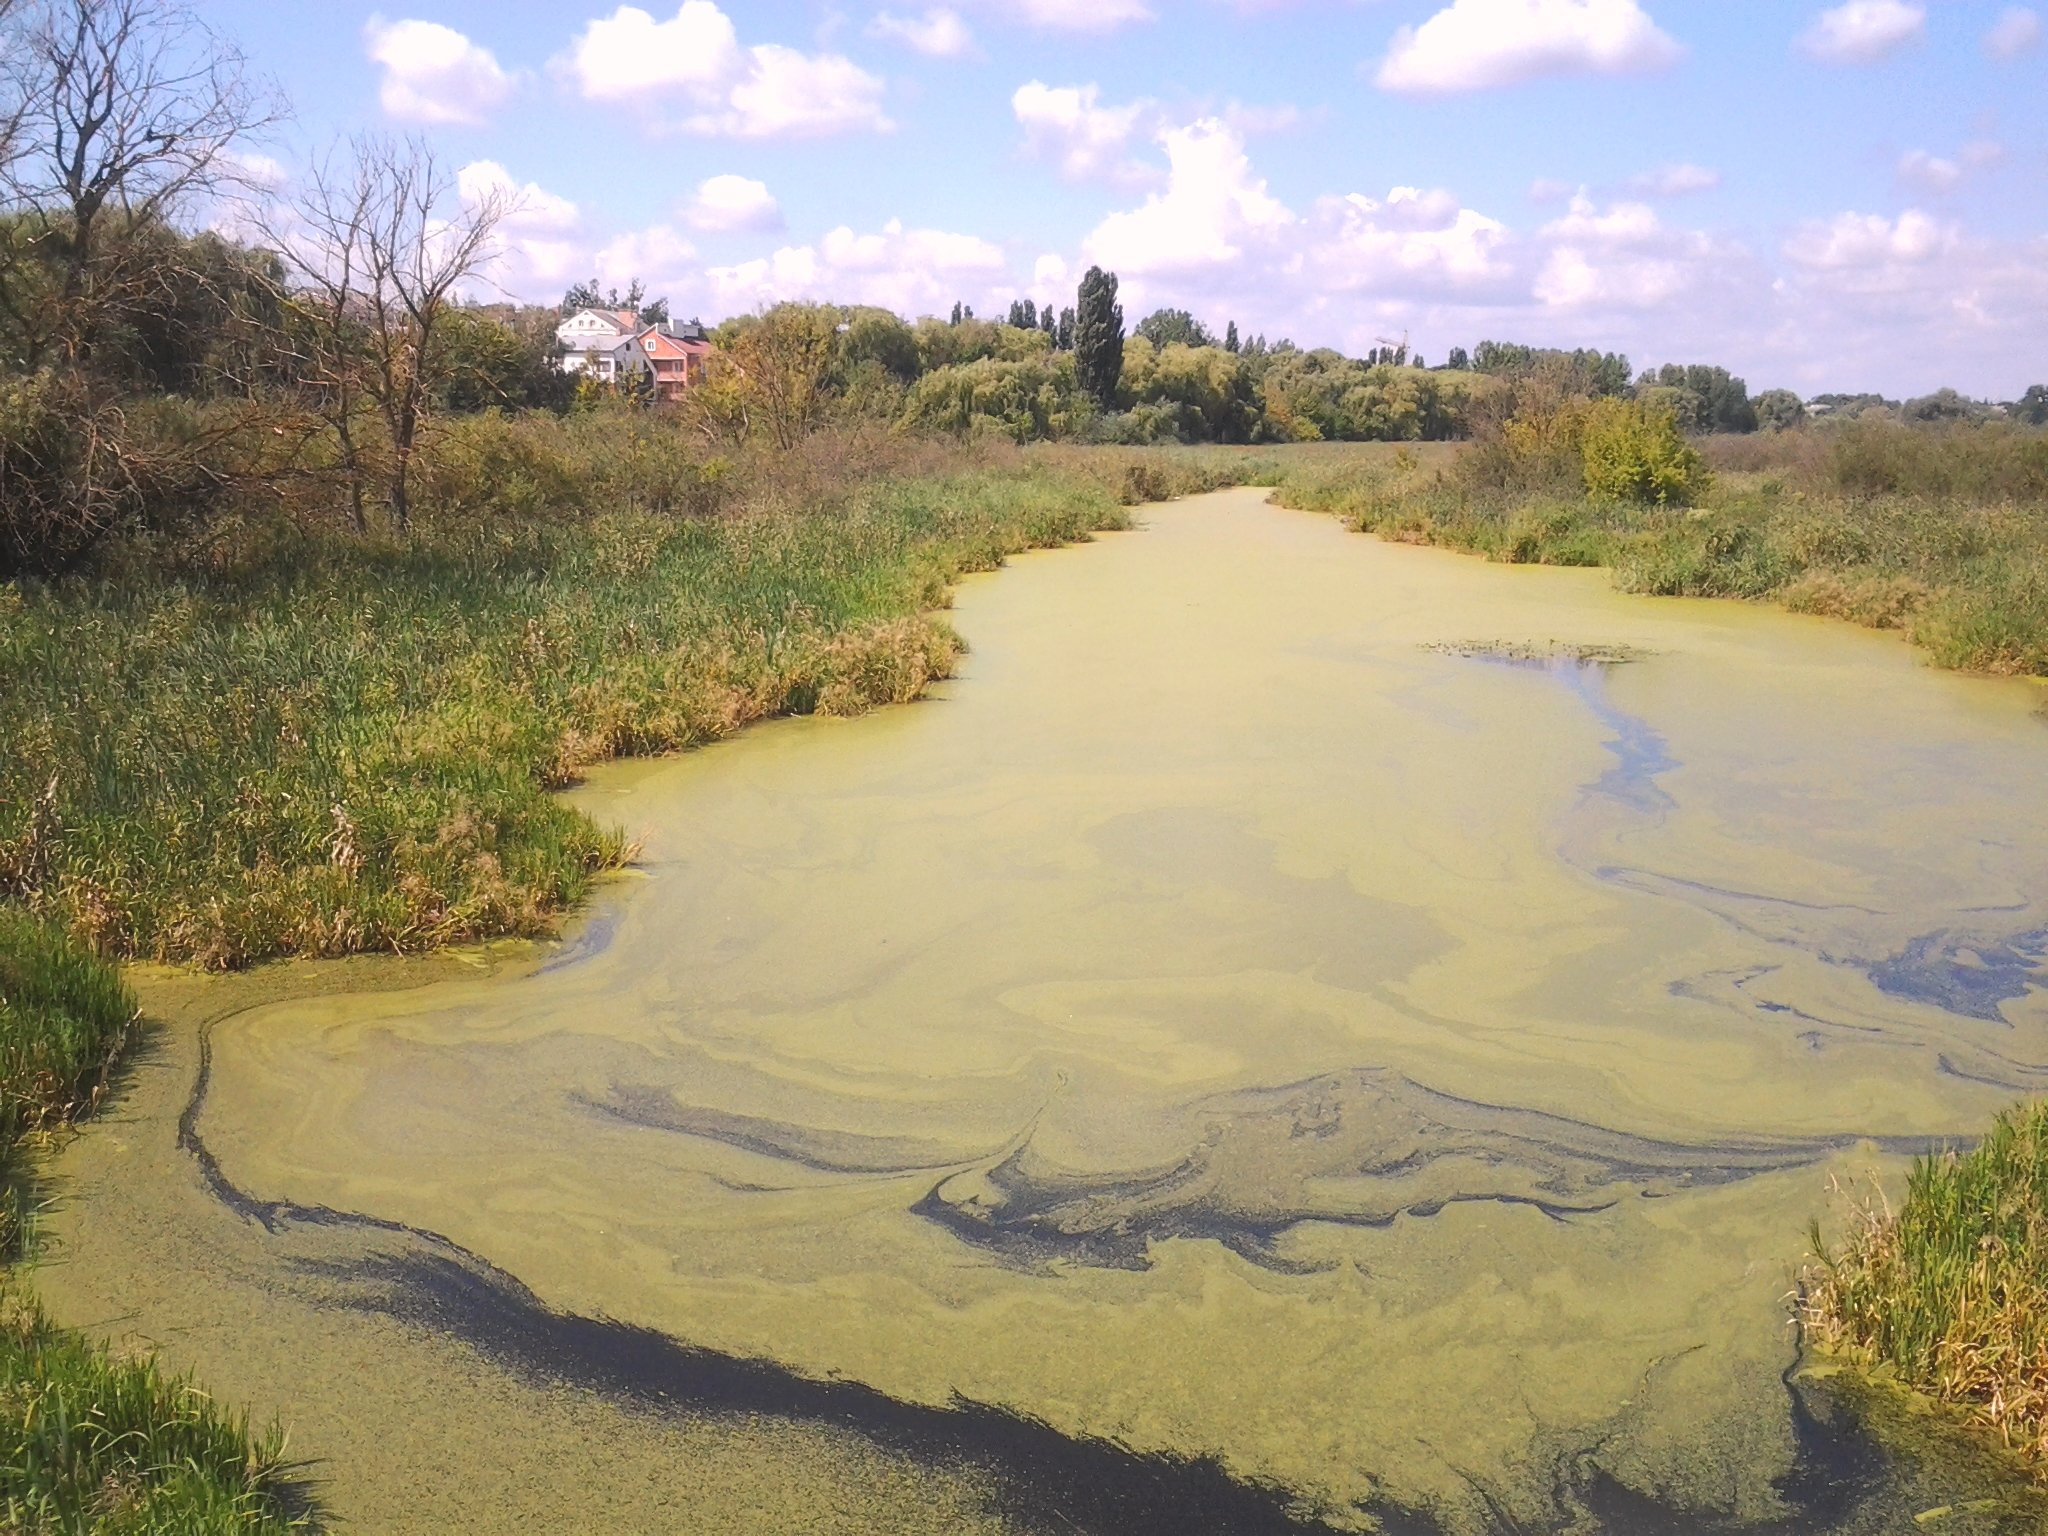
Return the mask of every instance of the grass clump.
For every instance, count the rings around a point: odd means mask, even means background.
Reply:
[[[267,1536],[304,1527],[306,1517],[296,1512],[281,1433],[252,1434],[245,1417],[222,1409],[186,1379],[163,1373],[152,1360],[122,1360],[49,1322],[32,1300],[12,1291],[0,1296],[0,1527],[37,1536]]]
[[[0,1263],[15,1254],[25,1233],[31,1198],[26,1182],[33,1137],[65,1123],[97,1102],[111,1067],[126,1042],[136,1013],[136,1001],[113,967],[70,938],[57,924],[17,906],[0,904]]]
[[[1809,1238],[1814,1260],[1803,1276],[1801,1314],[1810,1336],[1823,1348],[1895,1374],[1902,1383],[1959,1408],[1967,1420],[1993,1430],[2048,1483],[2048,1101],[2033,1101],[2005,1111],[1974,1151],[1920,1157],[1911,1171],[1904,1201],[1895,1213],[1880,1198],[1852,1214],[1852,1230],[1838,1252],[1827,1248],[1816,1220]]]

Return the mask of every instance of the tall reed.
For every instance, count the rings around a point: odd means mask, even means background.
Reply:
[[[2032,1101],[2003,1112],[1974,1151],[1923,1156],[1912,1168],[1903,1202],[1895,1213],[1879,1197],[1850,1214],[1851,1228],[1840,1250],[1828,1248],[1817,1220],[1809,1237],[1813,1260],[1803,1275],[1801,1313],[1810,1334],[1823,1348],[1893,1369],[1901,1381],[1953,1405],[2024,1455],[2048,1483],[2048,1101]]]

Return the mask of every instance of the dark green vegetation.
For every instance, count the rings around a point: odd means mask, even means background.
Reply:
[[[294,1512],[282,1437],[276,1430],[253,1435],[245,1418],[219,1407],[186,1379],[164,1375],[151,1360],[122,1360],[49,1323],[32,1300],[12,1292],[0,1295],[0,1509],[5,1529],[40,1536],[262,1536],[302,1527],[304,1519]]]
[[[2035,1101],[2003,1112],[1976,1150],[1917,1159],[1899,1210],[1875,1202],[1853,1212],[1850,1232],[1840,1250],[1829,1250],[1816,1222],[1810,1238],[1814,1261],[1803,1276],[1802,1317],[1813,1337],[1826,1349],[1896,1373],[1899,1381],[1955,1406],[1972,1422],[1988,1427],[2048,1479],[2048,1103]]]

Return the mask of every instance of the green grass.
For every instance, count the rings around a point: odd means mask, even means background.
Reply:
[[[1283,504],[1330,513],[1381,537],[1451,547],[1505,562],[1609,567],[1620,590],[1657,595],[1745,598],[1905,632],[1940,666],[2011,675],[2048,676],[2048,433],[1999,428],[1939,432],[1858,424],[1845,433],[1787,433],[1776,439],[1709,439],[1702,446],[1717,471],[1714,486],[1689,507],[1645,506],[1591,499],[1565,484],[1493,478],[1479,449],[1433,459],[1357,455],[1303,463],[1283,461],[1278,484]]]
[[[960,573],[1127,522],[1118,467],[1014,453],[872,468],[830,461],[735,469],[687,464],[662,440],[649,484],[602,508],[533,501],[538,472],[506,470],[502,441],[562,432],[551,421],[473,425],[462,475],[442,464],[443,499],[404,543],[280,521],[224,529],[198,554],[132,547],[87,576],[0,592],[0,890],[32,895],[99,951],[230,967],[269,955],[415,949],[488,935],[545,933],[628,848],[550,795],[596,760],[691,746],[778,712],[851,712],[913,697],[954,663],[958,640],[931,611]],[[678,512],[673,504],[716,479],[724,504]],[[591,452],[608,446],[542,441],[550,452]],[[631,461],[632,440],[615,436],[608,456]]]
[[[37,1536],[144,1536],[259,1536],[301,1528],[280,1433],[252,1434],[245,1417],[225,1411],[183,1378],[164,1374],[152,1360],[121,1360],[50,1323],[33,1302],[17,1293],[0,1295],[0,1527]]]
[[[137,1003],[113,967],[71,939],[57,925],[17,907],[0,905],[0,1262],[15,1253],[25,1232],[32,1199],[28,1185],[29,1139],[66,1122],[95,1103],[112,1064],[127,1040]]]
[[[1850,1233],[1839,1251],[1827,1247],[1817,1221],[1809,1238],[1815,1261],[1804,1275],[1802,1313],[1811,1336],[1823,1347],[1889,1371],[1905,1384],[1960,1408],[1968,1419],[1992,1429],[2048,1479],[2048,1102],[2035,1101],[2005,1111],[1975,1150],[1920,1158],[1911,1172],[1904,1201],[1895,1213],[1879,1201],[1852,1213]]]

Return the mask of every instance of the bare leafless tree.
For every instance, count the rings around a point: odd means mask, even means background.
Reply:
[[[459,198],[454,180],[422,141],[373,138],[353,140],[342,165],[334,155],[313,173],[292,211],[291,226],[274,237],[300,275],[296,302],[307,323],[306,375],[318,409],[334,429],[358,527],[365,526],[362,497],[366,456],[357,435],[365,400],[381,419],[385,436],[387,502],[393,522],[404,528],[410,519],[410,468],[439,378],[441,326],[464,281],[477,275],[494,253],[497,228],[514,206],[511,194],[493,187]]]
[[[150,276],[121,259],[124,242],[106,240],[103,228],[111,218],[123,230],[164,220],[178,207],[247,175],[231,149],[280,117],[277,101],[252,85],[240,49],[208,28],[179,0],[15,0],[6,67],[7,156],[0,160],[0,192],[15,213],[36,268],[60,274],[54,295],[7,282],[25,263],[0,263],[0,301],[27,340],[25,364],[34,368],[53,347],[80,361],[88,358],[104,314]]]

